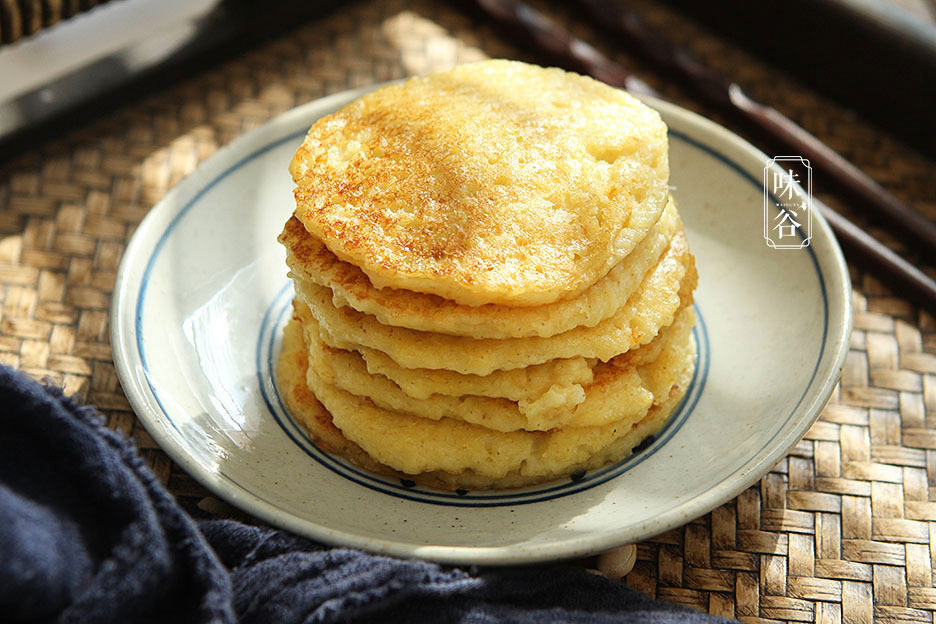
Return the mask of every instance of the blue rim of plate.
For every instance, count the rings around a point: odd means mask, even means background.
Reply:
[[[257,376],[263,399],[271,415],[291,440],[318,463],[354,483],[385,494],[412,501],[453,506],[489,507],[541,502],[589,489],[617,477],[654,454],[670,440],[690,416],[702,395],[709,368],[711,354],[703,315],[696,304],[698,323],[692,332],[698,348],[698,361],[689,390],[678,408],[648,447],[618,462],[584,475],[581,479],[547,483],[539,487],[495,493],[450,493],[418,487],[409,487],[382,476],[367,472],[320,450],[283,407],[272,376],[277,330],[282,327],[289,304],[290,283],[286,283],[267,308],[256,343]],[[304,136],[304,129],[273,140],[240,159],[218,174],[194,194],[176,214],[162,233],[147,261],[136,300],[135,323],[136,345],[147,386],[162,413],[180,436],[184,435],[166,407],[153,382],[143,343],[143,311],[148,284],[157,259],[166,242],[181,221],[206,193],[232,173],[254,159],[284,143]],[[823,305],[823,328],[819,351],[811,376],[796,404],[766,444],[765,449],[785,428],[785,424],[794,416],[813,385],[824,355],[828,334],[829,312],[826,282],[814,250],[808,244],[805,248],[809,254],[818,279]],[[729,167],[761,191],[761,182],[731,159],[712,147],[679,131],[670,129],[668,134],[705,152]]]

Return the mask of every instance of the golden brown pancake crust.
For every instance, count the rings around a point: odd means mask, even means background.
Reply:
[[[297,217],[340,258],[360,267],[377,287],[390,286],[438,295],[466,305],[494,304],[535,305],[574,295],[598,280],[631,251],[658,219],[668,197],[667,129],[657,113],[626,93],[580,75],[509,61],[487,61],[381,88],[314,124],[289,167],[296,185]]]
[[[425,331],[478,338],[547,337],[581,326],[591,327],[616,313],[639,285],[647,271],[657,262],[674,235],[684,229],[674,202],[671,198],[658,222],[625,260],[617,264],[608,274],[577,296],[538,306],[515,307],[493,304],[481,306],[465,306],[441,297],[394,288],[375,288],[364,273],[356,266],[338,259],[324,244],[309,233],[298,219],[292,216],[287,222],[278,240],[287,248],[287,262],[294,280],[309,281],[330,288],[335,305],[346,306],[374,316],[383,324]]]

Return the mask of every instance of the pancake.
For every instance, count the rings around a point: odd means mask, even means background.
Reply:
[[[395,382],[406,394],[415,398],[426,398],[434,393],[451,396],[474,395],[508,399],[513,401],[536,402],[549,391],[571,395],[575,388],[591,382],[593,378],[592,368],[594,361],[582,357],[552,360],[537,365],[507,370],[496,370],[485,376],[459,373],[442,369],[404,368],[380,351],[367,348],[358,348],[365,362],[369,373],[383,375]]]
[[[335,426],[329,413],[321,404],[307,384],[308,354],[301,324],[293,319],[284,329],[280,352],[275,371],[276,383],[287,410],[303,427],[313,440],[323,451],[341,456],[372,472],[394,475],[398,474],[374,460],[357,445],[345,438],[339,429]]]
[[[576,295],[599,280],[632,251],[659,219],[668,195],[668,150],[666,127],[658,113],[625,92],[577,74],[510,61],[496,60],[475,63],[381,88],[313,124],[291,162],[290,171],[295,183],[296,217],[340,259],[359,267],[377,289],[390,287],[437,295],[463,305],[540,305]]]
[[[307,347],[300,322],[294,319],[286,329],[277,369],[278,383],[290,412],[305,426],[311,437],[331,452],[344,456],[370,470],[395,476],[403,476],[434,487],[483,489],[517,487],[596,468],[626,456],[646,437],[657,432],[680,401],[691,378],[694,359],[694,342],[687,343],[682,367],[670,392],[638,419],[625,419],[602,426],[568,427],[547,432],[497,432],[472,424],[446,418],[430,420],[379,408],[370,401],[335,388],[314,375],[307,375]],[[313,382],[311,390],[302,379]]]
[[[626,259],[614,266],[607,275],[577,296],[538,306],[515,307],[493,304],[471,307],[436,296],[393,288],[376,288],[358,267],[338,259],[323,243],[307,232],[301,222],[294,217],[288,221],[279,239],[287,249],[287,263],[294,279],[313,282],[331,289],[335,307],[347,306],[376,318],[380,323],[423,331],[480,338],[548,337],[580,326],[591,327],[616,313],[640,284],[644,276],[659,259],[673,237],[682,227],[674,201],[670,200],[659,221]]]
[[[447,369],[463,374],[489,375],[492,371],[519,368],[552,360],[576,357],[595,358],[606,361],[637,346],[650,342],[661,327],[671,324],[679,307],[690,302],[697,278],[694,265],[684,234],[676,234],[660,261],[649,273],[635,292],[618,313],[593,327],[580,327],[548,338],[534,337],[493,340],[453,336],[382,325],[373,317],[346,307],[337,308],[333,305],[331,291],[327,288],[294,280],[298,298],[308,305],[319,324],[325,344],[339,349],[358,350],[363,347],[381,351],[405,368]]]
[[[297,311],[296,317],[302,322],[310,357],[309,374],[315,374],[324,381],[354,395],[368,398],[378,407],[434,420],[445,417],[468,422],[499,431],[544,431],[567,426],[590,426],[604,424],[643,413],[668,392],[679,369],[672,362],[681,355],[680,346],[687,344],[694,318],[692,309],[688,308],[679,314],[672,327],[664,329],[657,338],[665,345],[673,344],[655,359],[640,366],[616,366],[612,364],[596,364],[594,381],[579,390],[580,394],[575,401],[566,402],[559,399],[555,405],[547,398],[534,404],[469,395],[458,396],[432,395],[424,399],[415,399],[407,395],[392,381],[380,375],[369,374],[361,357],[355,352],[333,349],[321,343],[314,318]]]
[[[397,401],[426,401],[435,396],[437,401],[444,398],[457,399],[468,397],[491,399],[486,406],[513,404],[524,415],[562,409],[571,409],[583,401],[585,396],[584,384],[591,384],[594,379],[592,365],[583,359],[548,362],[536,367],[495,372],[487,376],[463,375],[450,371],[436,371],[424,369],[400,369],[396,364],[385,368],[371,366],[369,357],[391,361],[379,352],[367,350],[367,355],[330,347],[321,341],[321,332],[318,324],[308,307],[297,298],[293,302],[293,315],[304,327],[312,358],[327,359],[332,367],[339,366],[349,378],[343,383],[354,383],[361,389],[372,383],[385,386],[388,382],[398,392],[406,396]],[[421,392],[413,393],[412,386],[417,387]],[[419,379],[428,383],[416,384]],[[531,384],[524,384],[524,380],[531,380]]]

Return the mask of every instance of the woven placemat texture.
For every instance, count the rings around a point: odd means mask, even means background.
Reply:
[[[108,338],[108,310],[118,263],[136,225],[167,190],[223,144],[292,107],[333,92],[437,69],[490,56],[536,60],[482,23],[448,5],[427,1],[377,0],[352,5],[91,124],[74,130],[8,163],[0,171],[0,361],[55,382],[102,409],[112,426],[132,437],[162,481],[182,500],[212,506],[213,498],[163,454],[136,419],[118,383]],[[936,320],[853,266],[855,329],[842,380],[819,421],[785,459],[757,485],[706,516],[638,546],[638,563],[625,582],[650,595],[748,621],[861,622],[933,622],[936,606],[933,571],[936,553]],[[854,115],[661,6],[648,0],[629,3],[651,23],[742,85],[754,97],[775,106],[842,153],[902,199],[936,220],[936,177],[933,163],[860,121]],[[677,84],[660,78],[636,59],[618,51],[561,3],[537,5],[643,77],[670,99],[732,128],[732,122],[704,108]],[[902,245],[827,191],[817,171],[815,194],[903,253]],[[934,260],[908,252],[907,257],[934,274]]]

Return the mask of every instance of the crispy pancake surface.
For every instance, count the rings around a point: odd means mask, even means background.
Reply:
[[[280,237],[287,250],[287,263],[295,279],[309,281],[330,288],[335,307],[345,306],[373,316],[382,324],[438,333],[483,338],[548,337],[580,326],[591,327],[616,313],[640,284],[648,270],[656,264],[674,236],[683,229],[674,200],[670,199],[660,219],[626,259],[618,264],[604,277],[577,296],[538,306],[516,307],[494,304],[468,307],[437,296],[394,288],[377,289],[358,267],[338,259],[294,217],[288,221]]]
[[[656,399],[668,393],[676,370],[671,366],[674,349],[663,350],[658,357],[639,366],[617,366],[607,363],[596,363],[594,381],[580,390],[576,400],[557,405],[552,402],[552,393],[548,394],[540,401],[532,404],[472,395],[458,396],[434,395],[422,400],[411,398],[389,379],[368,373],[358,353],[329,348],[320,341],[314,319],[306,319],[303,324],[310,353],[310,373],[351,394],[368,398],[379,407],[435,420],[445,417],[469,422],[498,431],[512,431],[516,430],[541,431],[570,426],[590,426],[604,424],[646,412]],[[692,326],[692,309],[688,308],[658,337],[668,343],[671,336],[678,343],[686,343]]]
[[[463,374],[488,375],[494,371],[519,368],[559,359],[581,357],[608,360],[637,346],[650,342],[661,328],[670,324],[679,308],[690,302],[697,278],[693,259],[683,235],[678,233],[656,266],[649,271],[640,286],[616,314],[593,327],[579,327],[555,336],[501,339],[474,339],[382,325],[373,317],[346,307],[337,308],[333,305],[331,290],[315,284],[295,281],[298,296],[310,309],[321,327],[323,341],[331,347],[352,350],[367,348],[381,351],[405,368],[447,369]]]
[[[423,399],[433,394],[441,394],[451,396],[475,395],[529,402],[539,401],[543,395],[550,391],[571,395],[579,387],[592,381],[594,360],[581,357],[551,360],[538,365],[506,370],[497,370],[487,375],[462,374],[445,369],[403,368],[383,352],[373,349],[361,348],[357,349],[366,363],[368,372],[385,376],[395,382],[409,396]]]
[[[515,306],[539,305],[574,296],[596,282],[632,251],[658,220],[668,196],[668,162],[666,128],[659,114],[626,93],[580,75],[511,61],[495,60],[465,65],[376,90],[313,125],[289,167],[295,183],[296,217],[340,259],[358,266],[377,288],[391,287],[436,295],[463,305],[503,304]]]
[[[326,378],[308,373],[308,335],[295,317],[287,327],[277,370],[280,385],[291,413],[304,424],[312,437],[330,451],[346,457],[366,468],[385,474],[403,476],[434,487],[483,489],[517,487],[597,467],[625,456],[645,437],[658,431],[678,404],[688,386],[694,364],[695,344],[690,341],[673,350],[666,374],[672,382],[667,393],[661,394],[649,409],[602,425],[564,427],[548,431],[496,431],[480,425],[445,417],[435,420],[379,407],[368,398],[354,395],[331,384]]]

